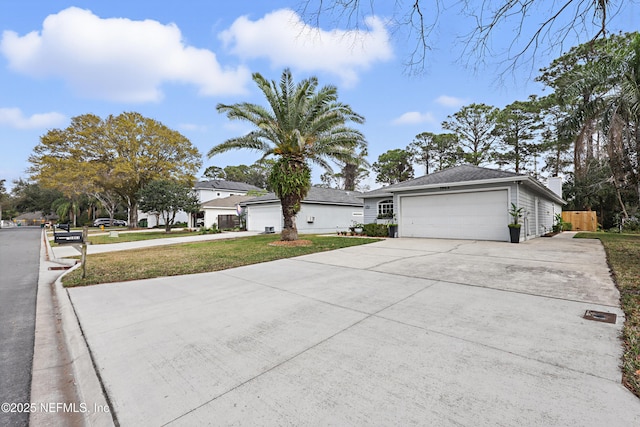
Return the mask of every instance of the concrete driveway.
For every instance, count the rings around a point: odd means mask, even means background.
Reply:
[[[69,293],[112,405],[121,426],[268,425],[324,425],[609,426],[640,425],[640,401],[621,385],[620,357],[622,350],[619,336],[624,319],[618,305],[618,293],[610,278],[603,249],[598,241],[542,238],[515,245],[509,243],[419,239],[391,239],[378,243],[212,273],[70,289]],[[619,314],[616,325],[582,319],[587,308]]]

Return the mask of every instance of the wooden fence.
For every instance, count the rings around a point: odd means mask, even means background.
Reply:
[[[597,231],[597,216],[595,211],[562,211],[562,218],[564,222],[572,223],[572,231]]]

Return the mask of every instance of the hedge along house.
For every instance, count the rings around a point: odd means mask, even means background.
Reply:
[[[300,211],[296,217],[296,226],[300,234],[329,233],[334,233],[338,231],[346,231],[355,223],[363,223],[363,208],[362,193],[357,192],[315,187],[311,187],[308,194],[302,202]],[[283,224],[282,207],[280,201],[273,192],[256,198],[241,204],[246,210],[247,230],[264,232],[268,230],[277,233],[282,232]]]
[[[530,176],[468,165],[462,165],[382,188],[364,194],[364,223],[385,222],[396,222],[398,226],[398,237],[414,237],[509,241],[508,225],[512,219],[508,213],[511,203],[523,208],[523,216],[520,220],[521,225],[521,239],[537,237],[551,231],[555,215],[561,212],[565,202],[561,197],[561,189],[551,190]]]

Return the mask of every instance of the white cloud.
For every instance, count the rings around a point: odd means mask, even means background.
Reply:
[[[208,50],[185,45],[179,28],[174,24],[165,25],[153,20],[135,21],[123,18],[102,19],[87,10],[71,7],[45,18],[41,32],[34,31],[23,36],[11,31],[4,31],[0,44],[0,51],[8,60],[12,70],[36,77],[60,76],[74,90],[81,96],[125,102],[140,102],[157,101],[162,98],[161,84],[170,82],[196,85],[201,95],[215,95],[245,93],[245,85],[250,79],[250,73],[246,68],[226,69],[219,64],[215,54]]]
[[[207,127],[208,126],[189,123],[182,123],[177,126],[181,129],[185,131],[202,132],[207,131]]]
[[[423,123],[436,123],[436,119],[432,113],[428,112],[422,113],[413,111],[411,112],[407,112],[392,121],[393,124],[398,125],[418,124]]]
[[[440,105],[447,107],[451,107],[455,108],[460,107],[467,103],[469,101],[467,100],[462,98],[452,97],[454,96],[441,95],[434,101]]]
[[[345,85],[354,85],[358,80],[358,72],[369,68],[376,62],[387,61],[393,57],[389,35],[383,22],[378,17],[368,17],[365,22],[369,30],[334,30],[328,31],[305,24],[296,13],[288,9],[281,9],[268,14],[254,22],[245,16],[239,18],[226,30],[221,33],[220,37],[231,52],[245,59],[267,58],[274,67],[290,67],[309,72],[321,71],[338,75]]]
[[[29,129],[50,128],[62,125],[67,121],[67,117],[62,114],[54,112],[35,114],[29,117],[25,117],[22,111],[18,108],[0,108],[0,126],[5,126],[20,129]]]

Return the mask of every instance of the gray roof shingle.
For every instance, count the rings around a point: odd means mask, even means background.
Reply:
[[[308,194],[303,201],[304,202],[311,203],[345,205],[358,206],[363,206],[362,193],[354,191],[349,191],[317,187],[311,187]],[[267,194],[253,199],[244,203],[249,204],[254,204],[274,202],[279,201],[278,197],[273,193],[269,193]]]
[[[211,180],[207,181],[200,181],[195,184],[195,189],[211,189],[220,190],[243,191],[260,190],[260,188],[250,184],[239,182],[220,180]]]
[[[255,198],[254,196],[247,196],[236,195],[228,197],[212,199],[212,200],[206,202],[201,205],[204,208],[234,208],[237,204],[248,201]]]
[[[465,164],[426,175],[410,180],[391,185],[365,193],[364,197],[373,197],[390,195],[393,190],[398,190],[416,186],[420,186],[466,182],[515,177],[523,177],[524,175],[511,172],[474,166]]]

